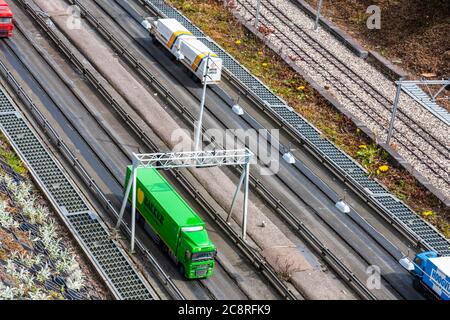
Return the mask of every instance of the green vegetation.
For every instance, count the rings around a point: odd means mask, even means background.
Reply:
[[[12,149],[10,146],[8,141],[1,131],[0,132],[0,159],[1,159],[7,163],[13,170],[22,175],[25,175],[28,171],[26,167],[21,160]]]
[[[0,201],[0,300],[5,299],[9,300],[28,299],[37,300],[60,299],[65,297],[61,294],[54,295],[45,284],[53,277],[58,276],[63,278],[68,288],[78,291],[85,287],[85,276],[72,251],[61,244],[61,235],[47,208],[42,205],[38,195],[34,192],[31,184],[27,181],[19,183],[7,174],[0,174],[0,182],[9,192],[10,196],[4,196]],[[24,218],[28,226],[32,225],[35,232],[25,232],[20,229],[24,224]],[[37,250],[36,244],[41,245],[41,249]],[[45,252],[41,251],[43,246]]]
[[[348,18],[349,22],[353,23],[360,26],[365,25],[367,20],[370,15],[364,12],[359,12]]]

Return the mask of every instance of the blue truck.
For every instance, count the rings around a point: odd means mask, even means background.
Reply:
[[[444,257],[439,255],[433,251],[429,251],[416,254],[413,263],[409,269],[414,278],[414,287],[426,295],[442,300],[450,300],[450,257],[448,256]]]

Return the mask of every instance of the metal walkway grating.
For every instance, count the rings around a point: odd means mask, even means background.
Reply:
[[[325,138],[321,134],[316,128],[284,102],[223,49],[194,25],[176,9],[166,4],[164,0],[146,0],[147,4],[164,17],[173,18],[177,20],[196,36],[205,38],[198,39],[208,46],[223,59],[223,64],[228,73],[257,97],[259,101],[281,120],[286,123],[312,148],[320,155],[329,161],[332,166],[350,181],[356,187],[384,209],[386,214],[395,219],[399,220],[402,224],[428,247],[437,251],[443,255],[450,255],[450,242],[446,239],[435,229],[392,195],[382,196],[390,192],[377,182],[369,178],[368,173],[350,157]],[[412,221],[420,221],[424,226],[422,230],[408,223]],[[401,203],[393,212],[392,202]]]
[[[431,100],[430,96],[423,91],[418,85],[414,84],[406,84],[405,82],[402,86],[402,90],[410,96],[437,117],[441,120],[448,125],[450,125],[450,113],[444,108],[440,106],[435,102]]]
[[[154,299],[153,294],[124,251],[112,240],[106,227],[99,220],[96,214],[92,211],[61,169],[45,148],[13,105],[2,89],[0,89],[0,125],[2,130],[16,150],[27,163],[29,167],[48,195],[57,205],[62,213],[66,216],[69,226],[79,239],[82,245],[89,254],[98,268],[108,281],[116,296],[121,299],[143,300]]]
[[[68,218],[79,234],[89,249],[94,255],[96,259],[103,267],[108,277],[112,281],[119,292],[126,292],[126,299],[150,299],[152,298],[144,286],[140,285],[141,280],[137,274],[129,267],[126,259],[116,247],[116,244],[111,240],[109,235],[105,230],[92,215],[86,212],[74,215],[69,215]]]

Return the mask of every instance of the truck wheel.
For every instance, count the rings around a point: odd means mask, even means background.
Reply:
[[[159,46],[160,43],[159,42],[156,38],[155,36],[151,36],[151,40],[154,45]]]
[[[160,245],[162,248],[162,249],[165,253],[169,253],[169,249],[165,243],[161,241],[160,240]]]
[[[181,263],[180,262],[178,267],[180,274],[184,277],[186,277],[185,273],[185,269],[183,264]]]
[[[423,292],[424,291],[422,286],[420,280],[416,278],[414,278],[413,281],[413,288],[418,291],[421,292]]]

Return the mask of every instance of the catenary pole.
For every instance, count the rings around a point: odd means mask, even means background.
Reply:
[[[322,4],[323,4],[323,0],[319,0],[319,2],[317,8],[316,16],[315,21],[314,30],[317,30],[319,23],[320,16],[321,12]]]
[[[390,142],[393,132],[396,115],[398,107],[399,100],[401,92],[402,83],[402,79],[400,79],[397,83],[397,90],[392,109],[391,119],[390,121],[386,143],[388,146],[390,143]]]

